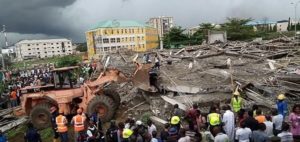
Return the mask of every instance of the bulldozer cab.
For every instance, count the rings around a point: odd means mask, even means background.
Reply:
[[[75,74],[76,70],[79,69],[79,66],[74,66],[70,67],[56,68],[52,70],[51,70],[53,77],[54,84],[55,88],[60,89],[66,89],[73,88],[77,87],[77,82]]]

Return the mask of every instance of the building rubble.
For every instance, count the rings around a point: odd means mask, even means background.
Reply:
[[[159,70],[159,77],[158,82],[164,93],[151,93],[136,89],[129,83],[118,88],[118,91],[122,97],[123,107],[128,109],[123,115],[135,116],[137,119],[147,112],[154,115],[150,117],[160,122],[169,119],[173,104],[179,104],[180,108],[185,109],[189,108],[193,103],[197,103],[203,112],[208,112],[209,107],[213,104],[220,104],[229,103],[232,96],[232,91],[238,86],[246,103],[245,106],[250,106],[255,103],[266,109],[275,108],[276,96],[280,93],[285,93],[287,98],[288,103],[293,104],[300,101],[300,58],[299,43],[287,38],[279,38],[274,40],[264,41],[254,41],[250,42],[232,41],[225,43],[219,43],[208,45],[188,46],[181,49],[175,49],[157,50],[149,52],[152,58],[157,54],[161,62],[161,67]],[[111,57],[111,66],[118,68],[124,72],[129,74],[134,69],[134,65],[130,63],[137,53],[126,51],[105,55]],[[143,54],[139,54],[138,62],[142,62]],[[160,117],[155,119],[154,116]]]

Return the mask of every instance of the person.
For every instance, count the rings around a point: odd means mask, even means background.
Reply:
[[[13,89],[10,94],[11,107],[16,107],[17,105],[17,94],[15,90]]]
[[[283,120],[284,119],[282,114],[279,114],[277,110],[278,109],[273,109],[272,112],[272,121],[274,125],[274,134],[276,137],[278,133],[279,134],[281,131]]]
[[[155,63],[155,66],[154,67],[158,69],[160,68],[160,61],[157,54],[156,54],[154,59]]]
[[[152,137],[152,132],[155,131],[157,131],[156,127],[150,119],[147,121],[148,128],[148,132]]]
[[[271,120],[271,116],[266,116],[266,121],[264,123],[266,126],[266,132],[265,130],[266,134],[270,137],[273,137],[274,135],[273,131],[274,127],[273,128],[274,125],[272,121]]]
[[[289,123],[288,125],[285,121],[282,125],[282,132],[278,134],[278,136],[281,140],[281,142],[292,142],[294,141],[293,136],[294,135],[290,132],[289,131],[290,128]]]
[[[245,126],[251,129],[251,131],[254,131],[258,129],[258,121],[257,120],[253,118],[253,111],[248,111],[248,113],[247,118],[243,121],[245,121]]]
[[[264,123],[266,120],[265,116],[263,115],[261,109],[257,109],[256,112],[256,117],[255,118],[258,122],[259,123]]]
[[[269,137],[268,136],[265,132],[266,128],[266,125],[263,123],[259,123],[258,126],[258,130],[253,131],[251,138],[252,138],[252,142],[267,142],[269,141]]]
[[[246,127],[245,124],[245,122],[241,122],[241,124],[239,128],[238,128],[236,132],[235,139],[236,140],[239,142],[250,142],[251,137],[252,133],[251,129]]]
[[[201,134],[202,139],[203,137],[202,142],[214,142],[214,137],[210,131],[208,129],[208,125],[207,124],[205,125],[201,128],[201,133],[200,131]]]
[[[169,132],[168,130],[168,135],[167,142],[174,142],[178,140],[178,129],[175,127],[170,127]]]
[[[287,116],[288,110],[288,106],[286,101],[285,100],[285,95],[283,94],[279,94],[277,98],[278,102],[277,100],[277,107],[278,113],[283,115],[283,118],[285,118],[286,114]]]
[[[255,118],[257,116],[256,112],[259,108],[258,105],[254,104],[252,107],[253,117]]]
[[[187,119],[189,126],[190,129],[193,129],[196,124],[197,126],[197,114],[198,106],[197,104],[193,104],[192,108],[189,109],[186,114],[185,119]]]
[[[237,126],[240,126],[243,121],[248,117],[248,112],[244,109],[240,109],[240,110],[237,114]]]
[[[83,115],[82,109],[80,108],[78,109],[77,110],[77,115],[75,115],[72,119],[71,124],[75,125],[74,126],[75,141],[83,141],[84,138],[85,140],[84,134],[86,117],[84,116]]]
[[[117,142],[118,140],[118,126],[117,128],[115,120],[111,120],[110,122],[110,126],[106,133],[107,142]]]
[[[240,96],[240,92],[239,94],[238,90],[237,88],[233,94],[233,96],[231,100],[231,104],[230,102],[232,109],[233,107],[233,111],[236,113],[241,109],[243,105],[243,101],[241,97]]]
[[[130,142],[130,137],[132,136],[133,132],[131,129],[125,128],[122,133],[123,141],[121,142]]]
[[[184,129],[180,129],[179,132],[179,137],[180,137],[178,141],[179,142],[190,142],[191,140],[192,139],[188,136],[186,136],[186,130]]]
[[[146,131],[148,130],[146,130],[147,128],[143,125],[142,121],[138,120],[136,122],[136,129],[135,127],[133,135],[136,137],[136,142],[144,142],[145,139],[143,138],[147,138],[150,139],[150,138]],[[154,134],[157,135],[157,134],[158,133]],[[155,137],[156,139],[156,136]]]
[[[166,142],[168,137],[169,136],[168,131],[170,127],[170,125],[171,124],[168,123],[164,124],[164,128],[161,132],[160,135],[160,139],[164,142]]]
[[[96,126],[93,120],[90,120],[89,123],[89,125],[87,129],[87,142],[95,142],[98,135],[97,136],[98,131]]]
[[[181,110],[179,109],[179,105],[177,104],[175,104],[173,109],[172,116],[177,116],[181,117]]]
[[[196,132],[200,132],[202,127],[206,124],[206,120],[204,116],[202,116],[201,111],[197,109],[196,112],[197,110],[197,116],[196,120],[197,124],[197,129],[198,131]]]
[[[42,142],[40,135],[36,129],[34,127],[32,123],[28,123],[27,126],[27,130],[24,136],[24,141],[27,142]]]
[[[59,132],[58,134],[57,129],[56,118],[59,114],[57,110],[56,106],[52,106],[50,109],[51,117],[51,124],[54,136],[53,141],[53,142],[57,142],[57,140],[59,137]]]
[[[157,135],[157,131],[153,131],[152,134],[151,142],[158,142]]]
[[[230,106],[226,105],[223,108],[224,111],[225,109],[225,114],[224,112],[222,120],[223,124],[223,129],[228,136],[230,140],[230,141],[234,141],[235,125],[235,118],[234,113],[230,110]]]
[[[295,140],[300,140],[300,104],[295,104],[292,109],[292,113],[290,114],[288,119],[291,125],[291,133],[292,133]]]
[[[208,122],[212,129],[213,125],[214,126],[220,125],[222,121],[221,120],[221,115],[217,113],[217,108],[214,106],[212,106],[210,110],[210,112],[207,117]]]
[[[65,116],[64,117],[64,112],[61,108],[59,111],[59,115],[57,116],[55,120],[57,128],[57,133],[58,131],[61,141],[62,142],[68,142],[68,129],[67,124],[68,122]]]
[[[5,136],[1,130],[0,131],[0,142],[7,142],[8,141],[6,136]]]
[[[220,126],[215,126],[214,128],[213,126],[212,132],[213,130],[213,135],[215,135],[214,142],[230,142],[229,137],[225,134],[223,133]]]
[[[123,122],[119,122],[118,125],[118,133],[117,131],[118,138],[118,142],[122,142],[123,138],[122,137],[122,133],[125,127],[125,124]]]

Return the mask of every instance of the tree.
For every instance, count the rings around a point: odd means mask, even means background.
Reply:
[[[87,52],[87,46],[86,41],[85,43],[81,43],[76,47],[76,51],[83,52]]]
[[[63,56],[65,57],[61,57],[61,58],[56,64],[56,65],[58,68],[70,66],[76,66],[80,61],[80,57],[74,56]]]
[[[4,63],[6,70],[7,68],[8,67],[12,65],[11,58],[11,57],[6,54],[3,54]],[[2,58],[0,55],[0,67],[2,70]]]
[[[176,47],[177,48],[181,45],[187,45],[189,41],[188,40],[188,36],[182,32],[186,31],[180,27],[172,27],[168,33],[164,35],[163,41],[165,49],[166,48],[171,48],[172,45]]]
[[[253,28],[250,26],[248,26],[245,24],[252,20],[250,19],[246,19],[232,18],[228,18],[226,24],[225,22],[225,27],[224,25],[223,30],[227,31],[228,39],[231,40],[244,40],[251,39],[255,34]]]
[[[204,23],[200,24],[200,29],[205,30],[212,30],[216,27],[212,24],[210,23]]]
[[[202,43],[204,36],[203,30],[199,28],[194,34],[189,37],[189,41],[191,45],[198,45]]]

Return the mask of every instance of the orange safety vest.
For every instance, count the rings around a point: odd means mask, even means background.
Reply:
[[[74,130],[77,132],[83,131],[84,129],[84,117],[81,115],[78,115],[74,116]]]
[[[69,131],[68,130],[68,129],[65,123],[67,121],[65,116],[61,115],[60,115],[56,117],[57,131],[61,133]]]

